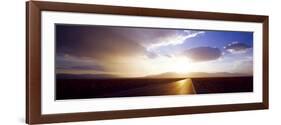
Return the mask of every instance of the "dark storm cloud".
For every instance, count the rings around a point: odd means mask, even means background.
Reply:
[[[206,47],[196,47],[198,48],[193,48],[189,49],[184,52],[184,55],[196,62],[206,61],[215,60],[219,58],[222,54],[220,50],[218,48]]]
[[[56,25],[56,54],[68,54],[72,56],[81,57],[87,57],[99,59],[113,59],[116,57],[132,56],[144,53],[145,52],[145,48],[139,44],[132,38],[126,36],[126,30],[123,28],[114,27],[92,26],[86,26],[64,25]]]
[[[237,42],[233,42],[224,47],[225,50],[231,53],[242,53],[246,52],[249,48],[252,48],[248,45],[243,43]]]

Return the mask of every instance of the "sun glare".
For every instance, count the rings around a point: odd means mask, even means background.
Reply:
[[[189,65],[190,67],[190,63],[187,59],[181,58],[175,58],[171,64],[170,62],[170,69],[172,72],[181,73],[186,73],[188,72],[190,68]]]
[[[182,74],[188,73],[193,71],[193,67],[192,60],[191,62],[188,58],[179,56],[177,57],[168,57],[162,56],[160,57],[151,59],[149,58],[144,58],[146,59],[139,57],[138,59],[137,57],[130,59],[128,59],[129,63],[127,64],[136,64],[134,65],[125,65],[127,66],[131,66],[126,72],[130,72],[132,75],[133,76],[142,76],[153,75],[158,74],[171,72],[175,73]],[[132,74],[132,72],[135,72],[135,74]],[[125,72],[125,71],[123,69],[122,71]]]
[[[150,63],[153,68],[153,70],[159,72],[157,73],[173,72],[182,74],[185,73],[189,72],[190,68],[190,62],[187,58],[181,57],[173,57],[169,58],[167,57],[163,57],[161,58],[155,59],[151,62]]]

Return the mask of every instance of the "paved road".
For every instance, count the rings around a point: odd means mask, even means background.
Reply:
[[[173,95],[190,94],[194,94],[196,93],[193,86],[191,79],[184,79],[177,81],[168,83],[154,84],[141,87],[127,90],[121,91],[122,92],[112,93],[111,93],[106,96],[123,96],[127,97],[136,96],[148,96],[167,95]]]

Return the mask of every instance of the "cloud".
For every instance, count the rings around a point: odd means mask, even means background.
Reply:
[[[233,54],[240,53],[246,53],[248,49],[252,48],[248,45],[243,43],[237,42],[233,42],[224,47],[224,49],[228,52]]]
[[[93,70],[98,71],[102,71],[105,69],[101,66],[97,65],[88,65],[84,66],[74,66],[70,67],[70,69],[74,69],[83,70]]]
[[[156,49],[160,47],[172,46],[179,45],[184,43],[186,39],[189,39],[205,33],[204,31],[198,31],[184,30],[184,31],[180,33],[176,32],[175,31],[172,35],[171,33],[168,37],[159,37],[163,39],[158,39],[158,42],[151,44],[147,47],[147,50],[151,50]]]
[[[186,39],[192,38],[204,33],[204,31],[183,30],[163,29],[143,28],[117,27],[95,26],[71,25],[66,25],[60,24],[56,26],[56,54],[66,54],[77,57],[83,57],[90,58],[107,61],[111,61],[116,60],[127,57],[146,56],[149,58],[155,58],[163,53],[159,51],[155,50],[150,50],[166,46],[183,44]]]
[[[61,70],[88,70],[101,71],[105,71],[106,69],[95,60],[87,58],[81,57],[75,57],[70,55],[64,54],[66,55],[57,55],[56,58],[56,69]],[[80,65],[77,65],[78,64]]]
[[[91,26],[80,26],[70,25],[72,26],[64,25],[56,25],[56,54],[68,54],[72,56],[80,57],[84,57],[97,59],[104,60],[113,60],[117,58],[124,57],[140,55],[145,53],[146,49],[137,42],[136,39],[131,38],[125,35],[127,31],[125,30],[126,28],[115,27]]]
[[[158,55],[156,53],[152,52],[147,52],[146,55],[148,58],[153,59],[158,57]]]
[[[219,58],[222,54],[222,53],[218,48],[208,47],[196,47],[198,48],[193,48],[189,49],[184,52],[184,55],[196,62],[207,61],[215,60]]]
[[[142,60],[144,56],[148,57],[150,59],[156,58],[159,55],[156,53],[147,51],[144,46],[149,39],[153,41],[157,37],[164,35],[164,33],[166,37],[171,32],[160,30],[161,31],[151,29],[151,31],[147,29],[141,28],[135,28],[113,27],[99,26],[67,25],[56,25],[56,56],[59,56],[61,58],[56,58],[56,66],[61,72],[65,72],[73,70],[90,71],[86,69],[91,69],[96,72],[113,73],[122,71],[122,73],[131,72],[136,72],[134,64],[139,63],[139,61],[135,62],[135,60]],[[154,30],[155,38],[149,33],[153,33]]]
[[[237,72],[246,74],[251,75],[253,75],[253,60],[251,59],[249,60],[239,60],[235,62],[235,64],[234,68],[236,69],[233,69]]]
[[[139,68],[142,66],[135,66],[135,64],[141,64],[150,65],[142,62],[145,57],[152,60],[160,56],[164,56],[168,58],[173,56],[173,53],[166,52],[161,50],[149,51],[147,49],[150,45],[163,46],[175,45],[182,44],[186,39],[195,37],[205,32],[199,31],[188,31],[168,29],[146,28],[138,28],[106,26],[97,26],[69,25],[58,24],[56,27],[55,42],[56,40],[56,56],[59,56],[61,58],[56,58],[56,68],[62,72],[81,71],[89,72],[90,69],[94,72],[111,73],[119,73],[136,72],[140,72],[144,69]]]

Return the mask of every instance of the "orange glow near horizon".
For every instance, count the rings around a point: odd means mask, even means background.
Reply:
[[[183,80],[178,81],[173,83],[176,84],[176,88],[175,90],[171,90],[171,91],[175,91],[179,94],[196,94],[196,93],[193,87],[193,83],[192,83],[191,79],[185,79]]]
[[[136,76],[160,74],[163,73],[172,72],[180,74],[185,74],[190,72],[193,71],[191,64],[192,65],[193,65],[191,61],[184,57],[179,57],[161,57],[154,59],[146,59],[138,58],[137,60],[137,57],[133,59],[129,59],[126,61],[130,61],[130,64],[129,63],[126,65],[128,72],[126,72],[129,74],[123,74],[127,76],[132,73],[134,72],[137,74],[132,74],[132,77]],[[126,73],[124,70],[120,70],[118,71],[123,71],[119,73]],[[135,64],[133,65],[129,65],[131,64]]]

